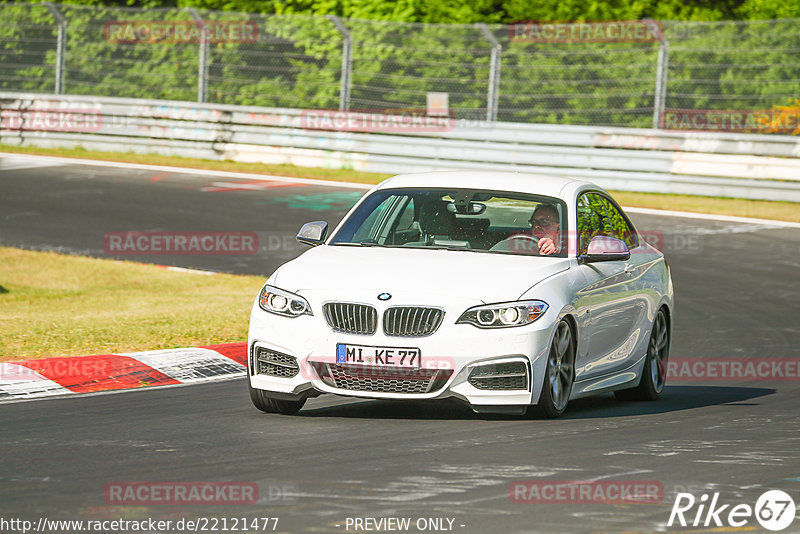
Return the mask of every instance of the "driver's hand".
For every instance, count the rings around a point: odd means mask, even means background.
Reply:
[[[542,255],[552,255],[557,251],[556,246],[553,240],[549,237],[545,237],[539,240],[539,253]]]

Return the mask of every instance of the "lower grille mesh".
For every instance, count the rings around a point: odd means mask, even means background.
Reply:
[[[354,391],[387,393],[416,394],[432,393],[441,389],[452,374],[452,370],[414,369],[375,368],[351,365],[320,363],[312,363],[317,373],[326,385],[339,389]]]

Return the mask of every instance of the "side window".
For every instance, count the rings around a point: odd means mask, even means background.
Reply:
[[[592,238],[598,235],[611,235],[608,231],[606,225],[606,212],[605,201],[599,195],[592,193],[585,193],[579,197],[577,204],[577,228],[579,239],[579,244],[580,254],[585,254]]]
[[[619,210],[607,198],[595,193],[585,193],[579,198],[577,206],[578,231],[580,243],[580,253],[585,255],[589,243],[593,237],[600,235],[617,238],[625,242],[629,249],[635,248],[638,244],[638,239],[636,233]]]
[[[629,249],[632,249],[639,245],[637,235],[633,228],[629,225],[625,218],[615,205],[606,198],[601,197],[604,204],[605,204],[608,217],[608,223],[611,233],[609,235],[625,242]]]

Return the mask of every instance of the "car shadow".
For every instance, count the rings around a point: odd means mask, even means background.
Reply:
[[[562,419],[582,419],[632,416],[668,413],[715,405],[757,405],[759,402],[746,402],[765,396],[773,394],[777,391],[771,388],[743,387],[739,386],[676,385],[666,386],[659,401],[619,401],[611,394],[574,400],[570,404]]]
[[[561,420],[623,417],[669,413],[716,405],[757,405],[759,402],[747,402],[775,393],[776,389],[733,386],[677,385],[666,387],[660,399],[654,402],[640,401],[617,401],[611,393],[571,401]],[[424,401],[384,400],[362,400],[342,399],[343,403],[331,406],[315,407],[309,404],[297,414],[302,417],[336,417],[366,419],[475,420],[517,420],[536,417],[512,415],[476,414],[464,403],[454,399]]]

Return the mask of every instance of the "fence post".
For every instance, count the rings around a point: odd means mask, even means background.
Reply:
[[[669,43],[663,35],[659,42],[659,46],[656,73],[656,82],[654,96],[653,129],[659,129],[661,125],[661,117],[664,111],[667,89],[667,75],[669,59]]]
[[[199,28],[201,33],[199,49],[198,74],[197,99],[198,104],[207,102],[208,80],[208,69],[209,43],[206,37],[205,27],[205,23],[199,13],[195,8],[185,8]]]
[[[496,121],[497,117],[498,104],[501,60],[502,49],[501,45],[485,23],[476,23],[476,27],[480,30],[485,39],[490,43],[492,47],[490,55],[490,68],[487,99],[487,121],[492,122]]]
[[[341,78],[339,110],[344,111],[349,110],[350,104],[350,93],[352,69],[352,47],[353,41],[352,36],[349,31],[339,17],[334,15],[328,15],[327,17],[334,25],[341,35],[343,40]]]
[[[65,59],[67,32],[67,21],[63,15],[52,2],[42,2],[47,8],[58,24],[57,43],[57,51],[55,70],[55,94],[64,94],[64,79]]]

